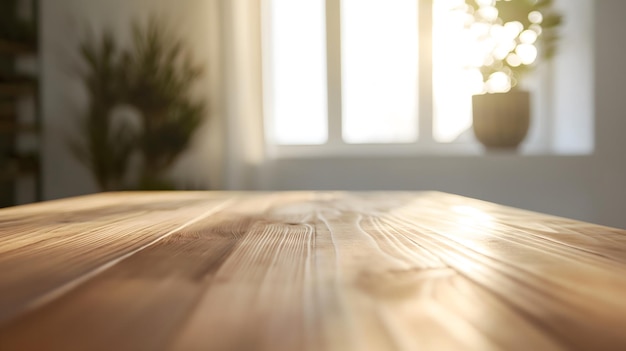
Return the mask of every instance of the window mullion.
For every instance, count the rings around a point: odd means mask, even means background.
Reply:
[[[341,68],[341,20],[340,16],[341,8],[341,0],[326,0],[326,14],[327,64],[328,108],[328,145],[339,145],[343,144],[342,131],[342,107]]]
[[[432,29],[433,21],[432,17],[433,13],[432,8],[434,0],[419,0],[418,14],[419,50],[419,64],[418,99],[418,113],[419,143],[434,143],[433,132],[433,104],[432,81],[432,68],[433,64],[432,59]]]

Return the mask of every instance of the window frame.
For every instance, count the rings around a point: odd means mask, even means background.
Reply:
[[[343,124],[342,119],[341,18],[341,0],[325,0],[327,85],[327,129],[328,137],[325,144],[274,144],[271,139],[272,118],[266,105],[264,109],[264,118],[266,142],[266,154],[269,159],[284,158],[334,157],[349,156],[361,157],[374,156],[448,155],[484,155],[484,150],[478,141],[473,138],[443,142],[435,140],[433,131],[434,119],[433,80],[432,72],[433,68],[433,0],[418,0],[418,70],[417,123],[418,131],[416,141],[407,143],[348,143],[343,140],[342,133]],[[549,147],[549,128],[541,126],[537,136],[527,150],[531,154],[543,154]],[[268,2],[273,0],[264,0],[262,8],[262,36],[269,32],[269,6]],[[267,93],[267,88],[271,86],[270,64],[263,62],[263,94]],[[550,79],[541,74],[538,90],[550,90],[546,85]],[[271,51],[271,45],[262,37],[263,58]],[[542,120],[541,124],[549,126],[551,123],[549,114],[540,113]],[[550,106],[538,106],[543,110],[551,110]],[[554,72],[548,66],[548,72]]]

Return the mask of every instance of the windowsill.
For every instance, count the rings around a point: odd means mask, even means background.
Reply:
[[[370,144],[310,145],[290,145],[268,146],[267,153],[269,159],[304,159],[327,158],[404,157],[491,157],[510,156],[514,157],[537,156],[561,156],[565,157],[576,156],[588,156],[593,154],[593,150],[570,150],[558,149],[545,145],[522,144],[517,150],[502,149],[498,150],[487,150],[477,142],[463,142],[441,143],[431,141],[406,144]]]

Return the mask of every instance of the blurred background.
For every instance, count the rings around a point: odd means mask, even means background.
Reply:
[[[2,0],[0,7],[0,185],[2,206],[115,190],[173,189],[190,190],[440,190],[522,208],[618,227],[626,228],[626,139],[625,90],[626,68],[625,23],[626,1],[557,0],[540,9],[541,19],[530,15],[542,1],[370,0],[313,0],[300,2],[281,0],[47,0]],[[530,91],[530,129],[519,148],[493,149],[482,147],[472,133],[472,95],[512,90]],[[508,17],[501,3],[527,2],[521,21]],[[556,38],[554,54],[544,40],[552,35]],[[517,67],[527,67],[528,71],[517,77]],[[492,76],[494,67],[507,75]]]

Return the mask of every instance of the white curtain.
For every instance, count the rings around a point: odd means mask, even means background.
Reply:
[[[228,190],[252,190],[262,188],[262,173],[264,158],[264,136],[262,94],[261,27],[261,0],[218,0],[219,26],[219,59],[218,63],[220,88],[214,94],[218,117],[220,121],[222,151],[220,188]]]

